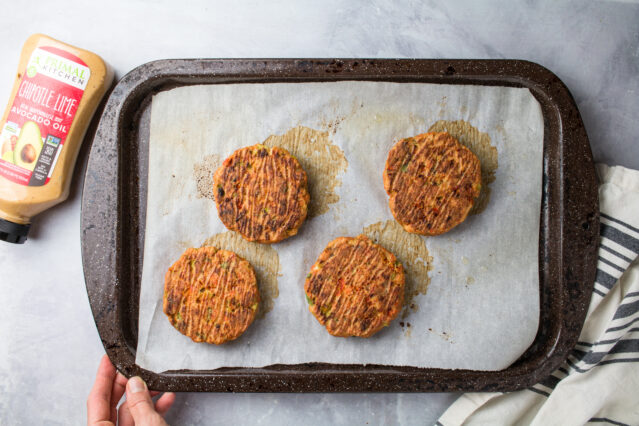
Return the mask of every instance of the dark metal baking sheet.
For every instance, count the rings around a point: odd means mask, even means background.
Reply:
[[[154,389],[172,391],[297,392],[341,392],[480,391],[508,391],[528,387],[546,377],[561,364],[576,342],[584,321],[594,281],[599,230],[597,182],[588,139],[578,110],[568,89],[552,72],[534,63],[515,60],[415,60],[315,59],[186,59],[154,61],[138,67],[122,78],[111,93],[100,119],[89,157],[82,199],[82,257],[87,290],[94,318],[106,352],[119,370],[127,376],[140,375]],[[178,86],[201,84],[338,81],[355,80],[527,87],[540,103],[544,120],[543,177],[539,237],[540,320],[536,339],[523,355],[509,367],[500,371],[453,370],[399,366],[310,363],[293,365],[273,365],[262,368],[235,368],[231,366],[214,370],[184,370],[155,373],[135,365],[138,322],[138,309],[144,245],[150,109],[152,94]]]

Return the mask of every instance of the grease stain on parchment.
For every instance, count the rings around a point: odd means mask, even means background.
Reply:
[[[214,194],[214,174],[221,164],[220,156],[216,154],[211,155],[208,155],[203,158],[202,162],[194,164],[194,171],[193,169],[197,190],[197,198],[207,198],[215,201]]]
[[[337,117],[336,117],[331,120],[323,120],[321,123],[321,127],[326,129],[328,133],[336,134],[337,131],[341,124],[346,118],[346,116],[339,116]]]
[[[450,121],[444,120],[440,120],[433,124],[428,130],[430,132],[447,132],[458,140],[462,144],[468,148],[479,158],[481,165],[481,192],[469,214],[478,214],[485,210],[489,202],[491,192],[490,185],[495,179],[495,173],[498,167],[498,155],[497,148],[491,144],[490,136],[486,133],[481,132],[469,123],[463,120]]]
[[[453,339],[452,338],[453,336],[445,331],[444,331],[440,333],[436,331],[435,331],[431,328],[429,328],[428,331],[429,332],[436,335],[449,343],[453,344],[455,343]]]
[[[445,112],[448,106],[447,96],[443,96],[439,102],[438,104],[439,106],[439,110],[438,117],[441,118],[445,115]]]
[[[411,337],[412,331],[412,330],[409,325],[404,331],[405,338],[406,337]]]
[[[404,332],[404,336],[408,338],[410,338],[412,333],[411,324],[408,322],[400,321],[399,324],[400,328],[401,327]]]
[[[339,197],[334,190],[343,183],[338,176],[346,171],[348,163],[342,149],[333,143],[329,137],[329,131],[322,131],[300,126],[291,129],[282,135],[273,135],[266,139],[263,144],[270,147],[278,146],[287,149],[300,163],[308,176],[308,187],[311,199],[309,204],[308,213],[309,218],[315,217],[327,212],[330,205],[339,201]]]
[[[406,232],[395,220],[388,220],[370,225],[364,228],[362,233],[394,254],[404,267],[405,273],[405,285],[404,306],[401,317],[402,319],[407,317],[409,313],[417,311],[419,307],[415,300],[418,295],[425,295],[430,282],[429,271],[433,269],[432,263],[433,259],[429,254],[423,237]]]
[[[343,122],[357,114],[358,110],[362,109],[364,106],[363,102],[356,99],[353,99],[351,106],[350,112],[342,115],[335,115],[338,109],[342,110],[342,99],[332,99],[328,106],[328,110],[332,111],[335,113],[329,117],[325,116],[321,120],[320,127],[333,134],[336,134],[339,128]]]
[[[279,295],[278,282],[277,280],[280,268],[279,257],[276,250],[269,245],[261,244],[244,240],[238,233],[231,231],[217,234],[205,240],[202,246],[213,246],[220,249],[232,251],[249,262],[254,269],[260,294],[261,300],[257,314],[257,318],[261,318],[273,309],[274,301]]]

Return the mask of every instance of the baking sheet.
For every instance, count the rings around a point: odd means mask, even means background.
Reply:
[[[212,369],[224,366],[257,367],[279,363],[320,362],[498,370],[507,367],[530,345],[537,331],[539,311],[538,264],[537,258],[542,166],[543,120],[539,105],[527,89],[518,88],[370,82],[335,82],[327,83],[263,84],[189,86],[158,93],[152,103],[146,237],[140,301],[139,331],[136,364],[156,372],[175,369]],[[227,231],[218,219],[214,201],[199,196],[194,168],[209,156],[227,157],[234,149],[264,141],[271,135],[282,135],[299,126],[328,131],[329,139],[342,150],[348,163],[334,191],[339,198],[326,212],[307,221],[296,236],[272,246],[279,258],[278,295],[273,301],[273,309],[257,320],[239,340],[220,346],[195,344],[172,327],[162,312],[163,273],[188,246],[201,246],[208,238]],[[339,235],[358,235],[367,227],[392,220],[380,177],[389,147],[400,138],[424,132],[436,121],[462,119],[489,135],[498,153],[499,163],[486,209],[442,237],[421,238],[432,258],[428,291],[413,298],[416,308],[370,339],[331,337],[308,311],[303,291],[304,278],[314,260],[328,242]]]

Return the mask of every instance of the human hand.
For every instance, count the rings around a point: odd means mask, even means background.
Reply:
[[[175,394],[169,392],[165,393],[154,403],[151,398],[159,394],[159,392],[149,392],[145,383],[138,377],[134,377],[128,380],[121,374],[117,372],[115,368],[111,363],[108,356],[104,355],[101,360],[94,385],[87,400],[87,422],[89,426],[113,426],[117,424],[123,426],[135,425],[142,426],[158,426],[167,425],[163,418],[175,400]],[[117,404],[126,391],[126,400],[118,409]]]

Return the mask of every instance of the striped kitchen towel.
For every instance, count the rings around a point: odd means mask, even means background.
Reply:
[[[462,395],[440,418],[436,425],[482,425],[486,424],[529,425],[577,425],[590,424],[639,425],[639,171],[624,168],[598,165],[597,169],[601,183],[599,189],[601,221],[599,258],[595,283],[590,306],[579,341],[564,363],[546,379],[530,388],[512,393],[470,393]]]

